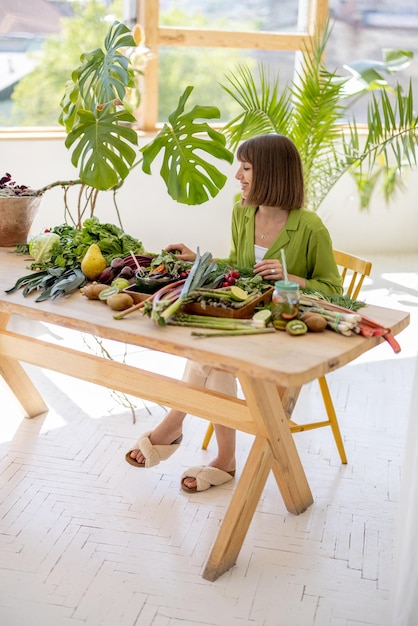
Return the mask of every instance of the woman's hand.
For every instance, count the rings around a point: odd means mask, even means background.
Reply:
[[[265,280],[277,281],[284,279],[282,264],[278,260],[274,259],[265,259],[254,265],[254,274],[259,275]]]
[[[182,243],[172,244],[168,245],[165,249],[166,252],[170,252],[176,256],[179,260],[188,262],[193,262],[196,258],[196,253],[194,252]]]

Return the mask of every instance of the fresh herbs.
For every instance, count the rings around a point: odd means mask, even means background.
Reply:
[[[321,301],[325,301],[338,306],[348,309],[355,312],[362,308],[366,306],[366,302],[351,299],[348,295],[332,294],[327,295],[322,292],[318,291],[304,289],[301,294],[304,294],[310,298],[315,299]]]

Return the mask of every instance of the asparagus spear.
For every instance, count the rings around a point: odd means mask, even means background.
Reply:
[[[259,334],[272,333],[276,330],[272,327],[266,327],[264,328],[251,328],[236,330],[223,331],[208,333],[204,333],[192,331],[191,335],[197,338],[219,337],[224,336],[248,335]]]

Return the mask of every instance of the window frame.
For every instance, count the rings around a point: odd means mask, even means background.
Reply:
[[[158,93],[159,71],[158,49],[163,46],[169,46],[249,49],[264,50],[289,51],[298,52],[305,48],[309,48],[317,29],[321,29],[328,18],[329,10],[329,0],[299,0],[301,4],[307,6],[306,30],[297,32],[241,31],[164,27],[159,27],[159,0],[137,0],[137,19],[144,31],[145,37],[145,45],[152,51],[143,77],[142,109],[141,130],[148,133],[156,130],[158,123],[158,111],[159,97]]]

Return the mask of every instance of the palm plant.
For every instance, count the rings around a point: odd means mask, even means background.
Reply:
[[[322,33],[315,38],[312,48],[303,50],[303,61],[293,83],[280,90],[279,77],[270,82],[268,74],[263,67],[259,68],[259,87],[250,71],[244,66],[239,66],[236,71],[227,76],[227,83],[222,86],[241,107],[242,112],[223,128],[230,147],[234,150],[240,141],[259,134],[275,132],[287,135],[294,141],[301,155],[304,166],[308,207],[316,210],[335,184],[345,173],[350,172],[356,182],[362,208],[369,206],[372,192],[380,180],[385,197],[389,199],[395,190],[402,186],[404,169],[417,163],[418,117],[414,111],[412,88],[405,94],[399,85],[392,89],[379,73],[383,70],[393,72],[407,64],[411,58],[408,52],[389,51],[385,62],[360,62],[351,66],[353,77],[343,77],[327,70],[323,58],[331,30],[328,23]],[[367,126],[363,133],[354,117],[344,125],[353,95],[357,98],[378,89],[379,97],[372,93],[368,106]]]

